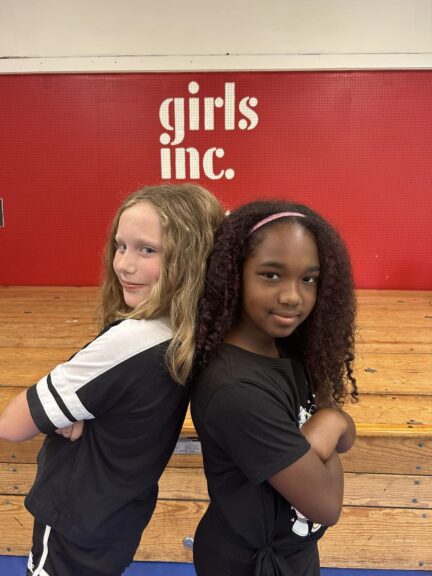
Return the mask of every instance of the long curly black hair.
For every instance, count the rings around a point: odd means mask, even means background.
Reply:
[[[237,209],[226,218],[216,233],[213,250],[209,258],[205,291],[198,308],[198,330],[195,355],[195,377],[207,365],[216,347],[223,342],[241,312],[242,277],[243,263],[262,240],[264,231],[273,224],[280,223],[283,219],[267,223],[251,234],[252,227],[266,217],[281,212],[296,212],[306,217],[289,216],[289,222],[296,222],[311,232],[317,244],[320,266],[317,300],[313,310],[308,317],[287,340],[301,356],[309,379],[318,400],[325,402],[331,399],[340,407],[349,393],[354,401],[358,396],[356,381],[353,375],[355,322],[356,305],[350,261],[346,247],[335,229],[318,214],[306,206],[286,201],[255,201]]]

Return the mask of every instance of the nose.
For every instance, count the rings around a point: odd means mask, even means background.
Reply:
[[[302,302],[302,298],[301,293],[298,286],[296,282],[290,282],[284,284],[281,289],[278,295],[278,300],[280,304],[292,306],[299,306]]]
[[[135,259],[132,253],[127,249],[120,257],[119,265],[119,269],[122,273],[127,274],[133,274],[136,270],[136,264]]]

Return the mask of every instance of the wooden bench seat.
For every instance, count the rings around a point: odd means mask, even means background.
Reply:
[[[432,394],[432,292],[359,291],[357,375],[362,400],[357,404],[348,403],[346,407],[357,422],[358,437],[352,450],[343,457],[346,487],[343,513],[340,521],[321,542],[322,566],[418,570],[431,571],[432,565]],[[21,389],[34,383],[55,365],[66,359],[96,334],[93,317],[97,292],[95,288],[2,287],[0,291],[0,410]],[[207,493],[195,431],[189,416],[182,430],[183,440],[161,480],[159,502],[153,519],[142,540],[136,559],[143,560],[191,561],[191,551],[183,545],[183,539],[194,534],[195,527],[207,505]],[[35,475],[35,460],[42,441],[41,435],[25,443],[0,442],[0,554],[27,554],[30,540],[32,520],[22,503]]]

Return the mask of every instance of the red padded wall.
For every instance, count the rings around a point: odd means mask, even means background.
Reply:
[[[170,150],[193,147],[201,162],[198,182],[212,190],[229,208],[258,197],[283,197],[301,201],[320,211],[340,230],[350,248],[358,287],[389,289],[432,289],[432,71],[360,72],[197,73],[0,76],[0,197],[3,201],[4,224],[0,229],[0,285],[91,285],[98,282],[102,247],[110,219],[121,198],[141,185],[162,182],[160,148]],[[178,116],[174,119],[174,103],[165,105],[171,127],[176,119],[178,143],[172,146],[174,133],[160,124],[159,109],[168,98],[177,98]],[[212,154],[215,179],[204,174],[202,162],[205,152],[212,148],[224,149],[222,159]],[[211,129],[211,103],[208,99],[205,119],[205,98],[219,98],[220,108],[214,108],[214,129]],[[185,136],[182,140],[179,130],[182,105],[185,112]],[[222,171],[230,167],[236,174],[229,180]],[[160,144],[163,132],[170,136],[170,144]],[[186,170],[186,181],[197,175]],[[170,181],[177,181],[174,165]]]

